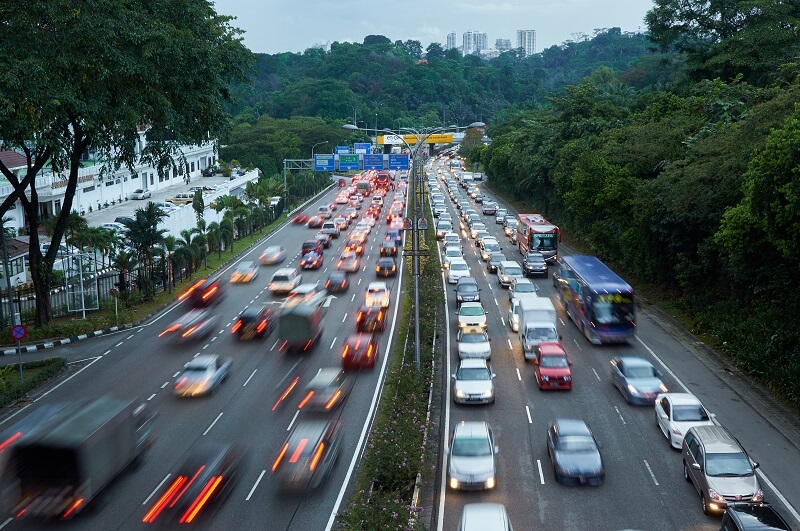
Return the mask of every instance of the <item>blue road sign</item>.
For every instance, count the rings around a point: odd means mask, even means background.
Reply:
[[[315,154],[314,159],[314,170],[317,171],[331,171],[331,172],[335,170],[335,163],[333,154]]]
[[[363,154],[363,169],[366,170],[370,169],[375,170],[384,170],[383,158],[383,154]]]
[[[389,154],[388,159],[388,169],[393,170],[409,170],[409,154],[400,154]]]
[[[371,144],[369,143],[354,143],[353,147],[354,149],[354,153],[361,154],[370,154],[371,152]]]
[[[335,149],[335,153],[338,154],[349,154],[351,153],[350,148],[349,146],[336,146]]]

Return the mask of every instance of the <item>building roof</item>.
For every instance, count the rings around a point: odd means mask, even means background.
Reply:
[[[9,260],[12,259],[29,254],[29,244],[23,241],[14,238],[6,241],[6,247]]]
[[[10,170],[27,167],[27,158],[23,155],[19,153],[12,151],[0,150],[0,161]]]

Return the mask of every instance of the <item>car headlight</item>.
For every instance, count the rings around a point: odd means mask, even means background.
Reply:
[[[493,396],[494,393],[492,389],[488,389],[482,393],[482,397],[487,398]]]
[[[495,478],[493,477],[491,477],[486,480],[486,484],[485,484],[487,489],[491,489],[495,487]]]
[[[666,386],[663,383],[659,385],[660,390],[664,393],[668,392],[668,390]]]
[[[467,326],[467,323],[463,322],[459,322],[458,325],[459,328],[462,328]]]
[[[752,501],[756,502],[760,502],[763,501],[763,492],[760,488],[753,496]]]
[[[712,489],[708,489],[708,494],[710,499],[716,501],[724,501],[724,497]]]
[[[463,299],[462,295],[457,295],[457,301],[462,301]]]
[[[629,384],[627,387],[630,393],[633,394],[639,394],[639,392],[634,386]]]
[[[459,483],[458,479],[450,477],[450,487],[453,489],[458,489],[459,485]]]
[[[569,381],[571,380],[571,376],[567,375],[568,376],[564,376],[563,379],[565,381]]]
[[[455,396],[461,398],[465,397],[466,395],[463,390],[459,389],[455,389],[454,392]]]

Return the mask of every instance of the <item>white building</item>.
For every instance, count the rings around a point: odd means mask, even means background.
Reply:
[[[527,57],[536,53],[536,30],[517,30],[517,48],[522,49],[525,57]]]
[[[463,55],[475,54],[481,51],[489,48],[487,34],[484,32],[473,31],[471,30],[463,33],[462,40],[463,44],[462,49]]]
[[[457,36],[455,32],[450,32],[447,36],[447,38],[445,50],[449,50],[455,48],[457,48]]]
[[[495,44],[495,49],[500,52],[508,51],[511,50],[511,39],[496,39]]]

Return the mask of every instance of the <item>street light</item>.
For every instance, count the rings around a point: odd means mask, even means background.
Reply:
[[[418,223],[420,215],[417,198],[421,181],[422,165],[418,163],[418,158],[421,148],[429,137],[434,134],[446,131],[487,127],[484,122],[474,122],[465,127],[452,126],[448,127],[436,127],[423,129],[401,128],[396,131],[387,129],[375,130],[375,134],[382,132],[398,136],[412,154],[411,190],[413,194],[412,247],[412,255],[413,261],[412,274],[414,278],[414,317],[415,339],[414,343],[416,368],[419,373],[421,363],[420,356],[419,291],[419,277],[420,273],[419,258],[419,230]],[[412,133],[416,139],[414,149],[405,139],[402,133]],[[353,131],[361,129],[352,124],[343,124],[342,129]]]
[[[312,164],[314,163],[314,153],[315,149],[317,146],[326,144],[331,143],[328,141],[324,141],[316,143],[312,146],[311,154]]]

